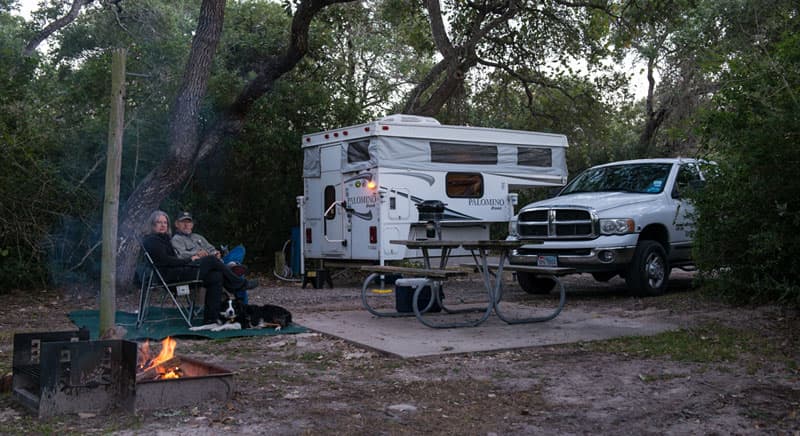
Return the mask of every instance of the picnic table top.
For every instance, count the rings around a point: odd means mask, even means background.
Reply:
[[[469,240],[465,241],[459,240],[449,240],[425,239],[423,240],[390,240],[390,244],[404,245],[411,249],[420,248],[452,248],[463,247],[466,249],[482,249],[480,248],[492,249],[515,248],[524,245],[534,244],[538,241],[502,240]]]

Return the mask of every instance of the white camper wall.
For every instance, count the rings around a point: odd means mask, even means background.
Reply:
[[[305,205],[303,229],[311,228],[313,242],[304,246],[306,258],[366,260],[375,261],[396,260],[419,254],[406,252],[405,247],[387,243],[392,239],[425,238],[424,224],[419,221],[416,205],[425,200],[440,200],[447,204],[442,225],[444,238],[465,240],[489,238],[489,223],[509,221],[513,213],[508,190],[517,186],[561,186],[567,181],[566,154],[567,140],[564,135],[497,129],[441,125],[432,118],[395,115],[372,122],[303,136]],[[479,196],[448,195],[448,174],[480,175],[483,190]],[[337,186],[336,200],[347,203],[349,210],[337,209],[336,220],[324,220],[324,188],[333,184]],[[478,153],[482,158],[471,162],[468,156],[479,150],[474,147],[486,147],[487,153]],[[369,179],[377,183],[375,192],[367,191],[361,182]],[[348,144],[360,143],[359,148],[348,159]],[[370,241],[371,228],[377,229],[377,242]],[[325,223],[329,226],[328,239],[347,243],[325,241]],[[436,143],[436,153],[432,152],[431,142]]]

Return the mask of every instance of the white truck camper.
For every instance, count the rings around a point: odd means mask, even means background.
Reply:
[[[422,253],[388,242],[393,240],[439,238],[451,240],[471,240],[488,239],[490,223],[511,221],[518,195],[508,190],[520,187],[558,187],[567,182],[566,154],[567,138],[563,135],[500,129],[442,125],[434,118],[397,114],[368,123],[304,135],[302,139],[304,154],[304,195],[297,198],[300,214],[301,274],[305,271],[304,260],[349,261],[383,264],[388,261],[420,257]],[[420,215],[416,206],[429,200],[438,200],[446,205],[440,219],[440,234],[431,234],[431,223]]]

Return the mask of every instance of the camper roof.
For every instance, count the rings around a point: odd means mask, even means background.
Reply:
[[[500,143],[512,145],[535,145],[554,147],[567,147],[567,141],[565,135],[505,129],[443,125],[433,118],[413,115],[395,114],[371,122],[304,135],[302,139],[302,148],[355,140],[366,137],[381,136],[416,138],[422,138],[432,140],[462,141],[472,143]]]

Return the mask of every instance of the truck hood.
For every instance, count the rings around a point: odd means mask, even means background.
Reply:
[[[579,193],[560,196],[530,204],[524,208],[531,207],[561,207],[578,206],[592,208],[599,212],[603,212],[622,207],[627,207],[638,204],[656,201],[660,196],[660,194],[646,194],[622,192],[595,192],[593,193]]]

